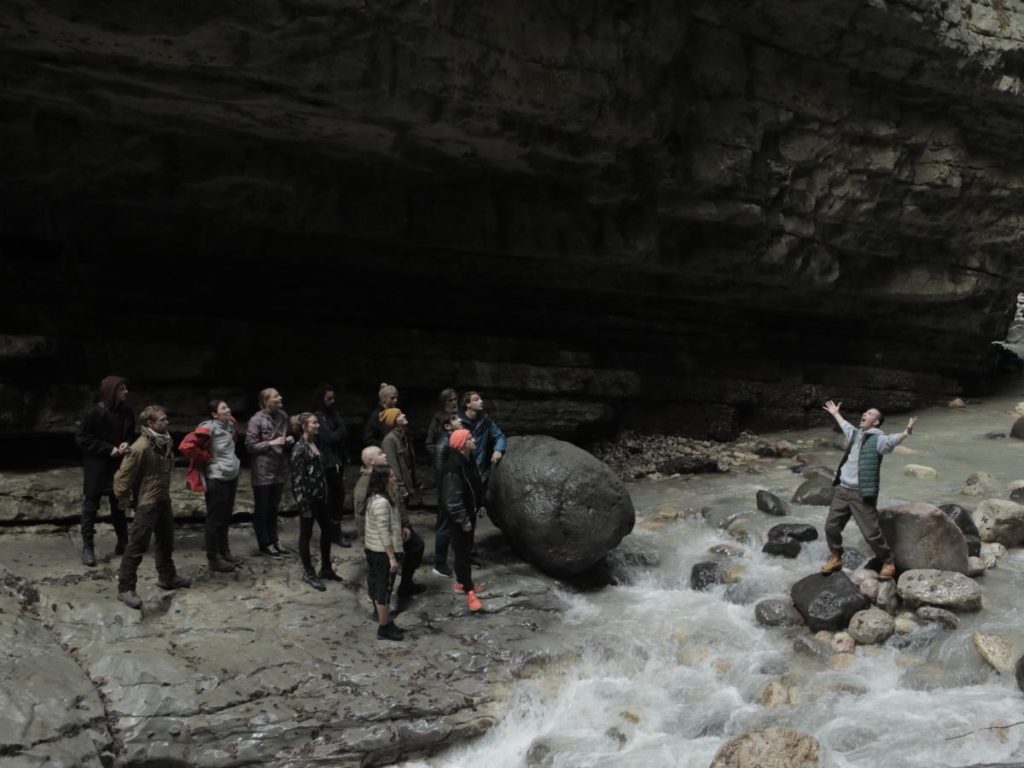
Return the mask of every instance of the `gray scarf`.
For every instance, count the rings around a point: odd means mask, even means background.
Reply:
[[[164,453],[171,440],[171,435],[168,433],[158,433],[148,427],[143,426],[142,431],[155,443],[157,448]]]

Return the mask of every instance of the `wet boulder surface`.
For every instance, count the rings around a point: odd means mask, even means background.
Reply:
[[[846,628],[854,614],[869,607],[869,601],[860,592],[857,586],[842,571],[830,574],[815,573],[807,576],[793,584],[790,592],[793,603],[802,616],[811,631],[828,630],[833,631]]]
[[[490,475],[488,494],[488,510],[496,526],[501,529],[519,554],[549,574],[570,575],[581,573],[596,564],[634,528],[635,516],[633,504],[624,485],[608,466],[587,452],[569,443],[545,436],[509,437],[506,455]]]

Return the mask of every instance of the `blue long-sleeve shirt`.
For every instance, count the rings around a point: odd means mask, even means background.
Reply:
[[[482,474],[489,470],[492,455],[495,450],[504,454],[506,450],[507,440],[501,429],[484,412],[474,420],[469,418],[466,413],[460,413],[460,418],[465,428],[470,430],[474,438],[476,445],[474,456],[477,465]]]

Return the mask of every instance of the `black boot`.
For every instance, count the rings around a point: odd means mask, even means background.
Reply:
[[[305,571],[303,576],[302,581],[313,588],[318,591],[326,591],[326,587],[324,585],[319,579],[314,571],[311,569]]]
[[[330,536],[332,544],[345,548],[351,547],[351,542],[349,538],[342,533],[341,525],[340,521],[330,521]]]
[[[384,639],[396,641],[401,641],[404,637],[404,633],[392,622],[385,625],[378,625],[377,635],[378,639]]]
[[[82,556],[81,558],[83,565],[90,567],[95,567],[97,564],[93,542],[92,540],[87,540],[83,542]]]
[[[324,580],[343,582],[343,578],[334,571],[330,563],[326,563],[321,565],[319,573],[319,579]]]

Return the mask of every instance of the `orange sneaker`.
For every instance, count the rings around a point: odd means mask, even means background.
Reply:
[[[483,606],[475,591],[470,591],[466,593],[467,605],[470,611],[475,613],[482,610]]]
[[[896,574],[896,570],[893,562],[887,562],[882,567],[879,573],[879,580],[893,580]]]
[[[454,591],[458,593],[464,593],[465,591],[464,587],[461,583],[456,581],[453,586]],[[473,592],[481,593],[485,591],[483,585],[475,582]]]
[[[830,574],[841,570],[843,564],[841,552],[831,551],[828,559],[821,567],[821,573],[826,574]]]

